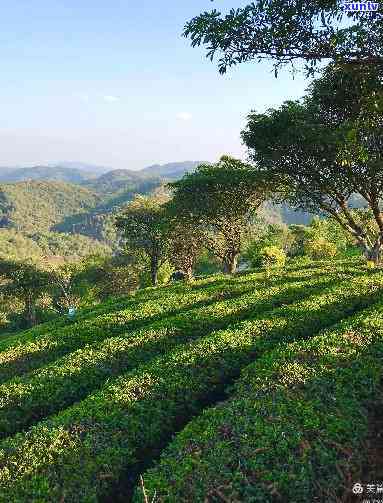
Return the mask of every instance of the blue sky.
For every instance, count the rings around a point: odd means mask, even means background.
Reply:
[[[271,63],[251,63],[234,68],[225,76],[219,76],[216,65],[207,60],[203,48],[190,48],[190,42],[182,37],[182,30],[186,21],[203,11],[214,7],[223,11],[246,3],[233,0],[107,0],[15,0],[1,4],[0,57],[2,71],[0,101],[0,165],[28,165],[50,163],[62,160],[90,162],[117,168],[138,169],[150,164],[186,160],[214,160],[224,153],[244,157],[245,153],[239,135],[247,114],[252,108],[261,111],[270,106],[276,106],[284,100],[302,96],[307,83],[302,75],[293,79],[287,69],[274,79]]]

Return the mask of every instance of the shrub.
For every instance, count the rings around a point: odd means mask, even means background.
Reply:
[[[314,501],[345,501],[344,487],[350,491],[354,481],[359,480],[361,465],[368,462],[364,448],[367,431],[366,405],[376,402],[381,380],[383,352],[383,303],[381,299],[373,308],[363,311],[310,339],[280,346],[247,367],[233,388],[230,399],[206,411],[178,434],[162,455],[159,464],[143,477],[148,499],[156,494],[155,501],[169,503],[195,501],[203,501],[206,495],[217,496],[217,501],[292,501],[299,503]],[[137,488],[135,502],[143,502],[142,491]]]
[[[269,246],[264,248],[260,251],[261,263],[263,267],[267,269],[284,267],[286,260],[286,255],[283,250],[277,247],[273,246]]]
[[[223,330],[215,331],[179,347],[111,381],[84,400],[39,423],[27,431],[0,441],[0,501],[59,501],[64,496],[69,501],[100,501],[106,495],[113,496],[111,489],[124,474],[133,475],[143,461],[147,462],[181,425],[204,408],[209,400],[219,398],[225,386],[235,378],[243,367],[281,344],[310,337],[318,330],[375,301],[383,286],[383,275],[365,273],[352,280],[348,279],[325,289],[319,294],[310,295],[305,299],[286,306],[282,304],[272,311],[252,316]],[[314,292],[317,286],[314,280],[311,286]]]
[[[287,305],[307,296],[309,290],[312,295],[314,290],[318,293],[332,282],[331,275],[323,276],[311,273],[304,278],[303,274],[296,282],[277,284],[269,282],[254,289],[254,283],[243,282],[243,288],[221,295],[208,297],[206,301],[198,302],[190,309],[184,309],[178,314],[147,322],[142,330],[132,330],[115,337],[110,337],[99,343],[95,342],[31,373],[13,378],[0,386],[0,437],[14,433],[63,408],[83,398],[90,392],[104,383],[106,379],[114,377],[172,349],[181,344],[239,321],[257,313],[266,312],[282,302]],[[81,324],[78,328],[78,338],[81,334]]]
[[[257,237],[252,236],[247,244],[243,254],[242,255],[245,260],[249,262],[254,267],[262,267],[262,250],[270,247],[279,249],[288,254],[293,243],[293,234],[286,225],[274,224],[268,224],[264,230],[260,229]]]
[[[304,244],[305,253],[309,256],[314,260],[321,260],[333,258],[337,255],[337,248],[335,244],[323,238],[318,238],[316,239],[309,240]]]
[[[174,270],[174,268],[169,261],[165,261],[158,269],[158,285],[164,285],[168,283]],[[144,270],[140,275],[140,287],[147,287],[151,285],[151,280],[150,271]]]
[[[195,275],[211,275],[217,273],[221,270],[221,264],[217,258],[213,254],[207,250],[204,250],[198,258],[195,268]]]
[[[223,284],[219,282],[211,287],[207,281],[204,288],[194,289],[185,285],[168,287],[162,290],[150,289],[140,290],[136,295],[123,300],[105,303],[99,308],[88,309],[78,313],[74,322],[69,321],[64,318],[16,335],[12,338],[0,343],[0,362],[1,366],[0,381],[8,380],[15,372],[20,375],[33,369],[53,361],[88,344],[99,343],[108,338],[140,327],[165,315],[169,316],[183,309],[187,309],[199,302],[211,300],[220,295]],[[239,283],[238,288],[244,287]]]

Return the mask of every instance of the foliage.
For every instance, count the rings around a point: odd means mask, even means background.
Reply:
[[[324,218],[314,217],[311,222],[307,230],[307,239],[324,239],[334,244],[339,251],[345,252],[348,248],[352,247],[355,241],[339,224],[338,222],[330,218]],[[360,209],[358,210],[352,210],[355,219],[357,213],[363,214],[365,210]]]
[[[379,120],[383,103],[379,97],[382,92],[381,76],[383,67],[378,67],[368,72],[354,69],[343,70],[335,66],[329,66],[320,78],[313,82],[307,96],[303,102],[285,102],[278,110],[272,109],[264,114],[250,113],[247,127],[241,134],[250,151],[258,172],[266,178],[271,187],[284,187],[282,197],[297,208],[312,212],[323,212],[335,220],[356,239],[368,258],[378,261],[383,239],[383,219],[379,205],[383,195],[383,182],[381,164],[382,151],[379,133],[381,126]],[[375,219],[378,230],[372,237],[355,217],[351,203],[355,194],[361,197],[368,205]],[[362,121],[364,125],[364,140],[360,143],[352,141]],[[364,146],[362,154],[358,145]]]
[[[162,182],[158,179],[144,177],[127,170],[116,170],[96,178],[85,179],[72,178],[73,173],[68,169],[37,167],[24,170],[20,169],[12,170],[16,181],[29,172],[31,180],[0,185],[0,228],[21,232],[25,236],[36,241],[40,240],[40,235],[45,235],[41,239],[43,245],[50,230],[55,232],[56,238],[71,234],[79,235],[79,243],[77,247],[75,242],[69,243],[69,236],[66,241],[60,239],[62,247],[73,245],[74,254],[77,254],[77,248],[86,246],[86,236],[92,238],[94,246],[100,251],[102,246],[117,248],[118,239],[114,223],[114,215],[128,202],[133,199],[136,193],[146,194],[158,187]],[[73,185],[55,180],[67,174]],[[50,236],[49,241],[55,238]]]
[[[310,280],[309,275],[291,274],[292,285],[278,285],[271,282],[267,285],[262,284],[255,275],[240,284],[225,296],[219,298],[219,288],[213,287],[210,292],[185,292],[189,303],[192,296],[197,304],[176,314],[169,313],[164,319],[149,318],[141,328],[138,322],[146,319],[142,310],[131,319],[131,309],[119,309],[116,315],[126,320],[129,330],[105,339],[97,337],[91,347],[86,344],[77,350],[37,370],[31,375],[27,372],[0,386],[0,395],[2,403],[2,432],[0,437],[32,424],[42,417],[72,403],[74,396],[78,401],[105,379],[116,375],[150,359],[174,348],[180,344],[204,335],[207,330],[216,330],[227,325],[228,321],[236,322],[247,317],[254,300],[258,301],[256,309],[259,314],[270,308],[279,299],[291,301],[305,295],[303,286]],[[168,308],[163,311],[166,315],[170,306],[174,308],[180,305],[180,295],[169,292]],[[85,331],[84,322],[79,322],[76,327],[77,337],[81,342]],[[20,396],[17,388],[12,391],[16,383],[28,387],[29,391]],[[329,278],[322,281],[317,277],[316,284],[321,288],[329,284]],[[47,383],[49,383],[49,404],[44,393]],[[7,363],[3,353],[4,378],[6,377]],[[72,373],[73,367],[77,368],[76,379],[74,384]],[[259,283],[258,289],[249,288],[249,281],[251,285]],[[28,358],[33,361],[37,356],[31,353]],[[177,327],[177,332],[167,330],[172,326]],[[23,353],[26,357],[29,353],[24,349]],[[219,316],[225,310],[225,317]],[[17,401],[18,406],[16,411],[14,406]]]
[[[11,331],[15,329],[19,330],[25,328],[24,309],[24,303],[14,296],[9,295],[1,292],[1,286],[0,288],[0,333]]]
[[[222,261],[224,272],[235,273],[238,257],[242,250],[243,241],[254,219],[256,211],[267,197],[254,171],[249,165],[228,156],[223,156],[217,164],[201,164],[194,173],[185,175],[182,179],[169,185],[174,191],[173,205],[174,211],[184,219],[188,220],[203,234],[206,247]]]
[[[36,243],[40,249],[42,254],[49,260],[49,256],[59,256],[64,257],[73,261],[94,254],[100,254],[107,255],[111,253],[111,248],[103,242],[78,234],[69,234],[54,232],[40,232],[28,237]]]
[[[50,291],[52,287],[51,280],[49,273],[40,269],[34,263],[21,262],[6,260],[0,260],[0,294],[4,296],[17,299],[24,304],[24,319],[27,326],[32,326],[37,323],[36,308],[37,301],[46,293]]]
[[[292,244],[289,250],[289,255],[292,257],[300,257],[304,255],[304,245],[309,235],[311,238],[311,233],[309,233],[308,226],[302,225],[294,225],[289,225],[289,231],[291,232],[292,240]]]
[[[126,295],[136,290],[139,284],[139,277],[142,272],[142,268],[141,264],[137,263],[135,255],[125,254],[111,256],[99,255],[95,254],[84,259],[81,264],[81,268],[74,278],[74,287],[79,294],[79,299],[88,298],[87,304],[103,301],[110,297]]]
[[[142,196],[138,195],[124,210],[116,219],[116,227],[121,230],[128,247],[142,251],[148,258],[150,265],[151,280],[153,285],[158,284],[158,272],[161,265],[167,260],[169,253],[169,238],[167,217],[164,204],[168,199],[164,196]]]
[[[173,265],[167,260],[159,266],[157,274],[157,285],[163,285],[167,284],[170,280],[171,276],[174,271]],[[139,284],[141,288],[145,288],[152,285],[152,280],[150,272],[150,268],[148,267],[147,260],[143,260],[142,263],[144,267],[141,271],[139,277]]]
[[[221,268],[221,263],[218,259],[213,253],[206,249],[204,249],[196,262],[195,269],[194,271],[196,275],[212,275],[220,272]]]
[[[262,250],[269,247],[280,249],[285,255],[290,253],[291,248],[294,244],[294,237],[292,232],[286,225],[274,224],[268,224],[256,237],[249,240],[243,255],[246,260],[249,261],[253,268],[262,266]]]
[[[111,252],[110,248],[105,244],[85,236],[50,232],[41,232],[30,235],[19,232],[12,229],[6,229],[0,229],[0,257],[6,259],[8,258],[21,261],[26,260],[33,260],[40,263],[56,263],[60,261],[74,261],[92,254],[102,254],[106,255]]]
[[[284,267],[286,260],[286,255],[283,250],[275,246],[269,246],[260,250],[260,258],[262,266],[267,269]]]
[[[163,453],[159,465],[143,476],[148,498],[156,494],[156,501],[200,501],[207,494],[215,494],[216,488],[220,488],[220,498],[226,501],[273,501],[277,499],[302,503],[310,501],[335,501],[344,497],[344,487],[351,489],[349,475],[359,472],[363,461],[367,428],[366,406],[375,403],[379,390],[383,352],[383,304],[380,300],[376,305],[347,319],[309,339],[281,346],[252,363],[243,370],[228,399],[190,422]],[[135,502],[143,501],[142,492],[137,488]]]
[[[171,263],[176,270],[183,271],[188,279],[191,279],[198,260],[203,252],[204,240],[204,236],[199,227],[194,222],[187,218],[183,218],[174,211],[172,201],[170,201],[167,206],[168,220],[168,233],[170,242],[169,257]]]
[[[57,316],[57,311],[61,313],[71,305],[84,305],[92,300],[89,298],[90,288],[76,286],[76,293],[72,292],[65,294],[66,290],[73,287],[73,281],[64,280],[62,274],[67,275],[69,271],[77,269],[80,259],[92,253],[101,253],[106,256],[110,254],[110,250],[106,245],[86,237],[47,232],[42,232],[31,235],[26,235],[11,229],[0,229],[0,260],[11,260],[21,264],[34,264],[37,270],[42,270],[51,275],[50,286],[44,294],[46,299],[41,304],[40,297],[36,299],[35,308],[35,323],[41,323],[52,317]],[[1,319],[0,328],[14,331],[25,327],[26,317],[25,303],[18,297],[8,291],[6,300],[0,302]],[[19,280],[14,278],[14,282]]]
[[[25,260],[32,259],[36,259],[42,255],[42,251],[36,242],[22,233],[18,232],[13,229],[0,228],[0,258],[3,259]]]
[[[130,327],[117,309],[113,314],[110,303],[103,317],[113,315],[108,329],[97,324],[98,319],[89,312],[85,317],[56,331],[49,325],[3,341],[0,345],[0,354],[14,373],[18,362],[14,386],[2,388],[10,393],[9,409],[4,417],[6,427],[23,429],[23,414],[17,413],[14,400],[19,401],[26,412],[29,393],[31,405],[38,414],[37,423],[27,430],[3,439],[0,444],[0,502],[14,498],[21,502],[36,499],[55,501],[60,498],[65,487],[65,497],[72,501],[95,501],[111,495],[125,473],[134,473],[142,463],[157,455],[159,447],[189,418],[198,414],[212,397],[219,397],[222,391],[238,374],[242,368],[276,348],[299,339],[306,340],[320,329],[329,326],[355,310],[372,304],[383,287],[381,273],[369,273],[355,264],[344,266],[300,269],[290,273],[302,284],[293,286],[279,277],[266,282],[261,275],[246,275],[235,278],[214,278],[190,285],[181,285],[144,291],[153,309],[148,313],[144,295],[129,300],[127,316],[133,323]],[[194,306],[197,296],[213,295],[221,303],[223,294],[231,296],[219,305],[211,304],[201,318],[194,312],[189,318],[186,312],[179,329],[172,318],[156,335],[154,326],[151,332],[144,332],[141,342],[137,333],[131,332],[131,344],[113,339],[112,329],[127,335],[139,321],[145,329],[147,321],[161,310],[169,292],[178,293],[178,299],[172,298],[166,309],[179,309],[180,298]],[[58,367],[47,368],[46,381],[43,367],[37,373],[27,373],[25,365],[32,364],[24,354],[27,342],[36,359],[40,350],[40,366],[46,366],[49,355],[47,344],[50,339],[52,351],[58,351],[58,342],[69,359],[57,361]],[[118,376],[111,373],[110,354],[114,354],[112,361],[122,363]],[[80,401],[75,400],[77,393],[81,393],[81,384],[85,382],[87,397]],[[232,308],[231,316],[242,316],[237,322],[221,315]],[[43,392],[46,392],[46,410],[41,410]],[[154,357],[155,348],[153,344],[157,337],[159,353]],[[93,345],[103,340],[110,343],[100,347]],[[263,291],[257,291],[257,282],[263,283]],[[61,409],[59,390],[63,391],[63,405]],[[85,353],[75,353],[76,343]],[[61,352],[57,352],[51,362],[56,362]],[[178,346],[173,336],[182,337]],[[134,366],[125,370],[126,361]],[[107,375],[114,376],[100,385]],[[65,407],[69,396],[72,406]],[[21,372],[25,377],[18,382]],[[79,387],[73,388],[78,379]],[[44,455],[49,450],[49,459]]]
[[[190,38],[193,46],[205,45],[207,49],[207,56],[212,60],[219,55],[219,73],[225,73],[228,67],[255,59],[259,61],[265,59],[273,61],[276,74],[279,67],[299,60],[304,62],[306,74],[313,74],[318,63],[324,60],[330,60],[362,68],[383,63],[383,24],[379,13],[362,14],[345,8],[344,2],[336,0],[317,0],[308,2],[304,0],[289,1],[283,0],[258,0],[244,7],[231,9],[229,13],[224,16],[216,10],[205,12],[194,18],[186,24],[184,35]],[[377,11],[379,3],[374,3]]]
[[[60,182],[28,181],[11,184],[4,184],[0,186],[0,226],[10,228],[27,233],[31,233],[50,230],[66,216],[84,212],[95,205],[97,201],[97,197],[85,188]]]
[[[319,238],[315,239],[309,240],[305,243],[305,250],[306,254],[314,260],[318,260],[329,259],[335,257],[337,253],[337,248],[335,244],[330,242],[323,238]]]

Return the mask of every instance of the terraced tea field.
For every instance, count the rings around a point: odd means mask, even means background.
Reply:
[[[335,501],[343,496],[365,463],[362,446],[368,432],[367,407],[378,393],[383,366],[383,272],[366,269],[362,263],[344,261],[291,267],[267,277],[261,271],[229,277],[214,276],[186,285],[180,284],[138,291],[136,295],[83,311],[74,321],[51,322],[0,341],[0,502],[71,502],[136,501],[186,502]]]

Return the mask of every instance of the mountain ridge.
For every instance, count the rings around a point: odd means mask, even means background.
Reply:
[[[152,178],[157,179],[162,178],[166,180],[174,180],[181,177],[188,171],[193,171],[202,161],[184,161],[161,164],[156,164],[145,167],[139,170],[134,170],[122,168],[114,169],[85,163],[67,162],[27,167],[0,167],[0,183],[15,183],[30,180],[60,181],[77,184],[86,184],[91,180],[95,180],[99,179],[101,183],[108,178],[115,178],[136,180]]]

